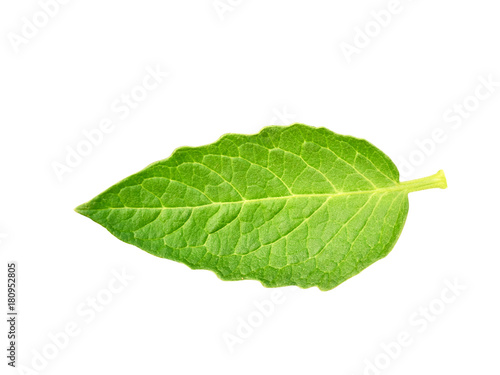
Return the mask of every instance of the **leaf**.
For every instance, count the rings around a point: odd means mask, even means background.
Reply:
[[[325,129],[296,124],[288,127],[270,126],[255,135],[226,134],[213,144],[200,147],[183,147],[176,150],[170,158],[155,163],[116,184],[89,202],[78,207],[76,211],[100,224],[121,240],[134,245],[156,256],[181,262],[194,269],[212,270],[223,280],[254,279],[269,287],[296,285],[302,288],[316,286],[323,290],[332,289],[390,252],[401,233],[407,216],[409,192],[434,188],[446,188],[446,181],[442,170],[432,177],[400,183],[398,169],[385,154],[365,140],[337,134]]]

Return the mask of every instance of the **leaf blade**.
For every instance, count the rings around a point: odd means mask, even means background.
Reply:
[[[254,135],[227,134],[212,144],[199,147],[184,147],[176,150],[171,157],[151,165],[142,171],[123,180],[87,203],[78,207],[77,211],[102,225],[118,238],[157,256],[181,262],[194,269],[209,269],[225,280],[255,279],[268,287],[295,285],[304,288],[316,286],[323,290],[332,289],[390,252],[400,235],[408,212],[408,193],[442,183],[443,175],[430,182],[400,183],[398,169],[384,153],[366,141],[336,134],[326,129],[297,124],[289,127],[268,127]]]

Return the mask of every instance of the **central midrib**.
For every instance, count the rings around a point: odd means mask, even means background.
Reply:
[[[388,187],[374,189],[370,190],[356,191],[341,192],[330,194],[296,194],[277,197],[272,197],[253,199],[245,199],[237,201],[223,202],[214,202],[202,205],[195,206],[159,207],[111,207],[95,209],[82,209],[87,211],[100,210],[123,209],[148,210],[163,210],[167,209],[200,208],[212,206],[228,205],[233,204],[245,204],[249,203],[282,200],[300,198],[332,198],[350,195],[361,195],[366,194],[370,195],[381,194],[389,192],[407,191],[408,193],[412,191],[411,187],[405,184],[397,183],[396,185]]]

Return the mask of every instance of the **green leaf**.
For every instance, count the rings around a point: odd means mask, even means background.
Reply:
[[[181,262],[194,269],[212,270],[223,280],[254,279],[269,287],[296,285],[303,288],[315,286],[322,290],[332,289],[390,252],[401,233],[408,213],[408,193],[431,188],[446,188],[446,181],[442,170],[432,177],[399,183],[399,173],[395,165],[383,152],[364,140],[337,134],[325,129],[296,124],[288,127],[270,126],[255,135],[226,134],[215,143],[200,147],[183,147],[176,150],[170,158],[155,163],[116,184],[89,202],[78,207],[76,211],[100,224],[121,240],[134,245],[156,256]]]

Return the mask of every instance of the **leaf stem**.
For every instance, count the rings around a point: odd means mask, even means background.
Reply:
[[[429,189],[437,188],[446,189],[447,187],[447,183],[446,178],[444,172],[441,170],[434,175],[427,177],[413,180],[404,182],[400,184],[405,187],[408,192],[414,192]]]

